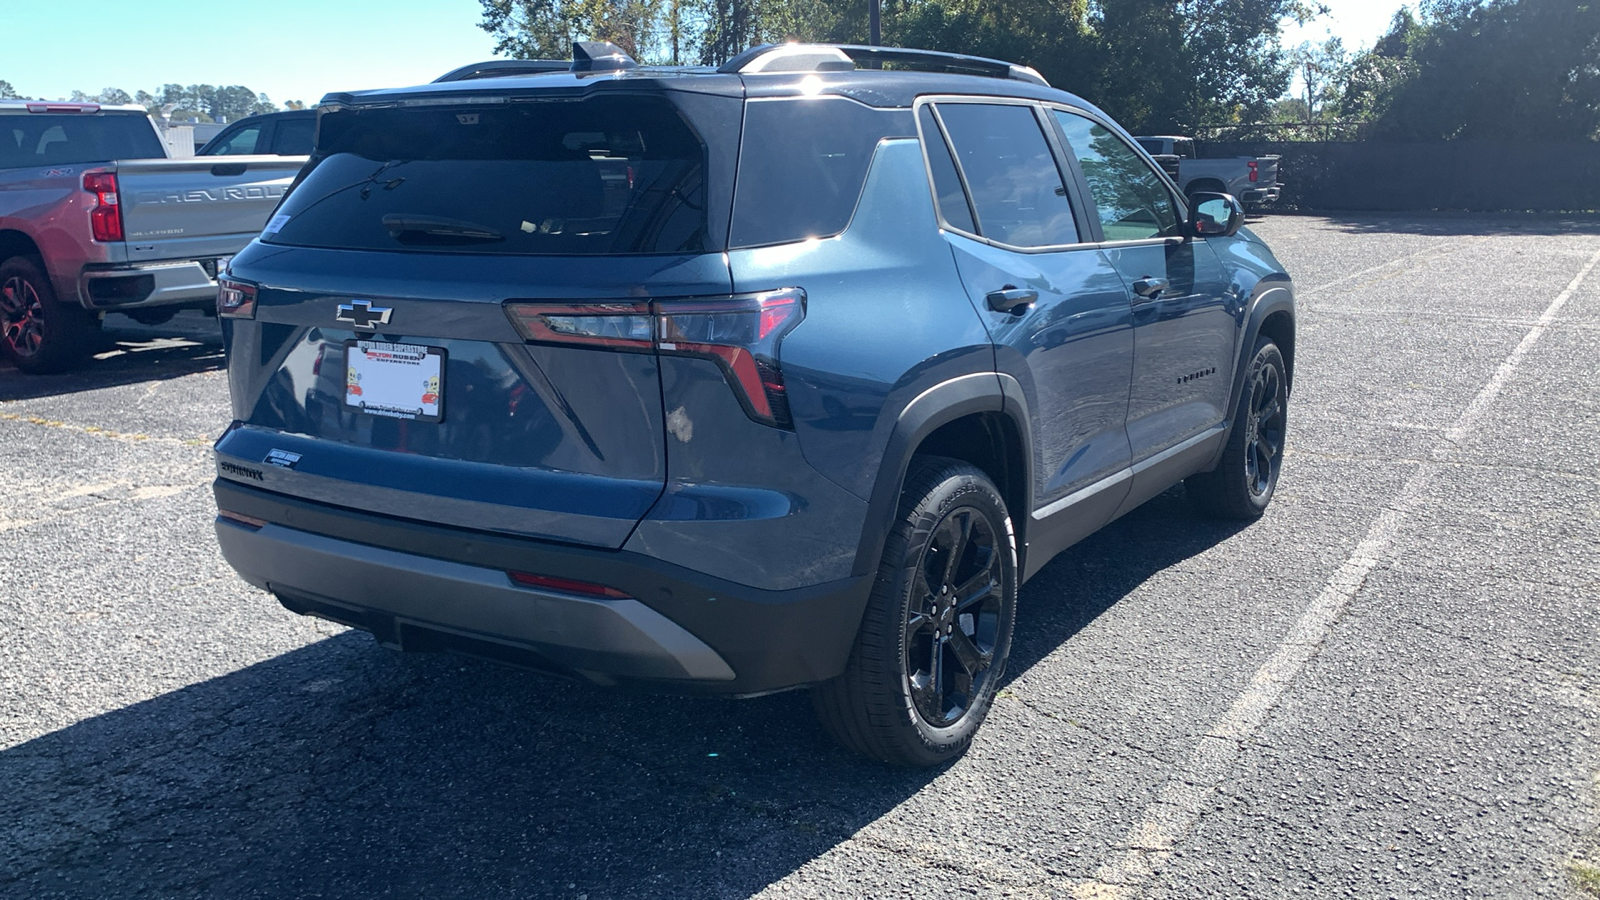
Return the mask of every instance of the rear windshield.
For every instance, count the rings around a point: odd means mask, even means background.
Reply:
[[[167,152],[147,116],[127,114],[27,114],[0,116],[0,168],[69,165],[104,162],[121,159],[164,158]]]
[[[666,100],[652,97],[603,97],[579,100],[346,111],[324,115],[315,164],[268,225],[263,239],[270,243],[367,250],[566,255],[698,252],[706,248],[704,149],[694,133]]]

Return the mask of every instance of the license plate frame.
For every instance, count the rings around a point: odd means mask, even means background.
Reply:
[[[402,420],[435,423],[442,422],[445,414],[444,384],[448,354],[444,348],[425,345],[355,338],[344,341],[344,361],[346,376],[345,409],[369,415]]]

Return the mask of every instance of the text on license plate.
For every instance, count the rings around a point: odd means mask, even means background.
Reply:
[[[435,423],[442,420],[444,391],[443,386],[445,352],[442,348],[376,341],[349,340],[345,342],[346,372],[346,405],[369,414]]]

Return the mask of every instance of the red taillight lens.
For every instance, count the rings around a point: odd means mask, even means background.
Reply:
[[[114,173],[86,173],[83,177],[83,190],[96,195],[96,204],[90,213],[92,238],[100,242],[116,242],[125,239],[119,199],[117,178]]]
[[[758,421],[786,429],[793,426],[778,356],[779,341],[804,317],[804,293],[797,288],[725,299],[670,301],[657,302],[657,345],[660,352],[713,358],[720,364],[749,416]]]
[[[1259,174],[1257,161],[1248,161],[1249,181],[1254,182],[1258,181]]]
[[[218,515],[223,519],[254,530],[258,530],[268,524],[266,520],[219,508]]]
[[[256,307],[257,289],[255,285],[220,277],[217,301],[217,312],[219,316],[233,318],[252,318]]]
[[[780,341],[804,318],[805,292],[796,288],[756,294],[685,300],[663,300],[650,303],[581,304],[507,303],[507,314],[525,339],[532,342],[703,357],[717,361],[749,416],[759,422],[783,428],[793,428],[778,353]]]
[[[513,303],[506,307],[513,324],[527,341],[539,343],[573,344],[622,350],[651,351],[653,344],[653,324],[649,303],[554,304],[538,303]]]
[[[589,597],[612,599],[631,599],[630,595],[616,589],[603,585],[571,579],[508,570],[507,574],[513,583],[522,586],[550,590]]]

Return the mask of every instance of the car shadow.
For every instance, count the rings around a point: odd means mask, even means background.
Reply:
[[[33,897],[372,896],[745,897],[835,847],[927,786],[939,773],[893,769],[854,757],[831,744],[815,725],[803,692],[737,702],[615,693],[467,659],[392,653],[358,632],[345,632],[240,670],[89,719],[0,753],[0,895]],[[1176,488],[1058,558],[1023,590],[1012,673],[1020,673],[1063,644],[1152,574],[1210,547],[1238,529],[1195,518]]]
[[[197,373],[225,369],[226,361],[220,332],[214,320],[195,314],[184,314],[163,325],[143,325],[121,316],[109,316],[95,339],[93,356],[71,371],[48,375],[28,375],[16,370],[4,356],[0,356],[0,402],[33,399],[138,383],[175,379]]]

